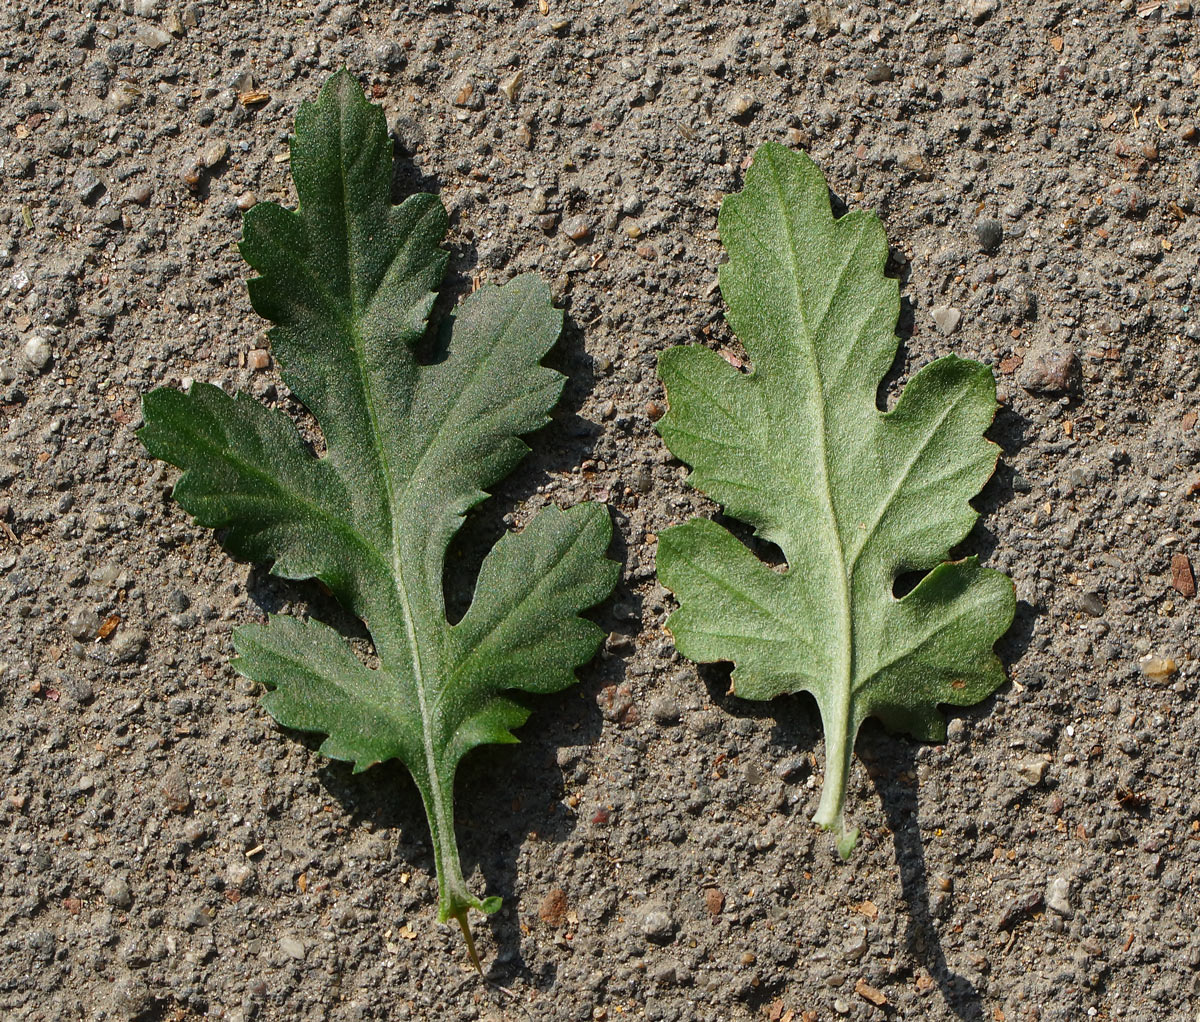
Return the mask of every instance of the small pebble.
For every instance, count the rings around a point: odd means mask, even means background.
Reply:
[[[1024,389],[1031,393],[1041,395],[1057,395],[1073,391],[1078,384],[1079,368],[1079,361],[1073,350],[1066,348],[1050,348],[1033,358],[1025,360],[1025,368],[1019,381]]]
[[[1152,682],[1164,683],[1179,670],[1175,659],[1170,657],[1165,658],[1148,654],[1139,659],[1138,667],[1143,676]]]
[[[475,94],[474,84],[468,81],[460,85],[456,91],[452,101],[453,105],[460,107],[469,107]]]
[[[710,915],[716,916],[720,914],[723,910],[725,902],[725,897],[722,891],[716,888],[707,888],[704,893],[705,906]]]
[[[178,767],[171,767],[164,776],[161,783],[161,790],[164,802],[171,811],[178,813],[186,812],[191,805],[191,797],[187,777]]]
[[[257,195],[252,191],[246,191],[239,195],[236,201],[238,209],[245,212],[252,208],[257,202]]]
[[[101,623],[99,616],[95,611],[87,607],[78,607],[67,619],[66,628],[71,637],[79,641],[85,641],[95,638]]]
[[[151,184],[147,183],[144,183],[132,186],[126,194],[125,202],[147,207],[153,194],[153,188]]]
[[[237,890],[245,890],[250,886],[254,875],[253,865],[243,860],[232,862],[227,868],[223,878],[225,886]]]
[[[306,953],[305,945],[298,939],[292,936],[285,936],[279,940],[279,948],[282,953],[293,960],[300,961],[304,960]]]
[[[750,94],[739,94],[731,96],[726,106],[727,113],[731,119],[736,120],[748,119],[753,113],[757,107],[757,101]]]
[[[1036,786],[1041,783],[1049,766],[1046,760],[1041,757],[1022,761],[1013,767],[1014,773],[1031,787]]]
[[[993,253],[998,249],[1003,239],[1003,227],[998,220],[991,218],[983,218],[976,222],[974,231],[981,250],[986,253]]]
[[[189,190],[195,192],[199,191],[203,182],[203,174],[201,164],[195,160],[191,160],[186,164],[181,172],[181,179]]]
[[[588,238],[591,233],[591,225],[585,216],[580,215],[569,218],[562,223],[562,232],[573,241],[580,242]]]
[[[629,722],[633,704],[632,690],[626,684],[605,686],[596,696],[596,700],[604,718],[609,721]]]
[[[223,140],[215,140],[202,151],[200,161],[205,169],[213,169],[225,160],[229,152],[229,144]]]
[[[947,66],[954,67],[962,67],[969,63],[973,56],[973,50],[971,46],[963,43],[951,43],[946,46],[944,61]]]
[[[188,820],[183,829],[184,836],[187,841],[192,844],[197,844],[206,838],[208,833],[207,825],[203,820],[196,818]]]
[[[1039,891],[1016,896],[1007,906],[997,921],[996,928],[1001,931],[1010,931],[1020,922],[1042,907],[1044,901],[1042,893]]]
[[[780,761],[774,768],[774,774],[780,779],[786,782],[790,782],[805,777],[810,772],[811,766],[808,760],[802,756],[796,756]]]
[[[1172,556],[1171,565],[1171,586],[1182,596],[1189,599],[1195,596],[1197,591],[1194,573],[1190,559],[1186,553],[1178,552]]]
[[[679,722],[681,714],[678,702],[670,696],[660,695],[653,698],[650,705],[651,716],[659,725],[672,725]]]
[[[270,355],[268,351],[264,349],[251,349],[247,355],[247,366],[254,371],[261,371],[267,369],[270,365]]]
[[[547,925],[555,928],[560,927],[566,922],[568,902],[565,892],[560,888],[552,888],[543,898],[538,910],[539,919]]]
[[[110,645],[111,655],[115,663],[134,663],[143,659],[148,639],[145,633],[136,629],[122,628]]]
[[[388,71],[401,68],[407,64],[403,49],[395,40],[388,40],[379,44],[374,51],[374,57],[377,64]]]
[[[40,333],[34,333],[26,341],[22,350],[25,359],[30,366],[39,371],[47,369],[52,359],[52,354],[50,345],[46,338]]]
[[[640,927],[641,933],[648,939],[655,942],[668,942],[672,937],[676,927],[675,922],[665,904],[661,903],[652,903],[643,911]]]
[[[1074,918],[1074,911],[1070,902],[1070,883],[1068,879],[1062,876],[1057,876],[1049,883],[1045,897],[1045,901],[1047,908],[1068,920]]]
[[[202,929],[210,926],[215,916],[215,911],[201,902],[195,902],[181,913],[180,924],[186,930]]]
[[[960,310],[951,306],[936,306],[931,311],[931,316],[941,334],[947,336],[954,333],[960,324],[962,314]]]
[[[131,891],[128,883],[124,878],[114,877],[105,882],[103,886],[103,895],[108,904],[118,908],[128,908],[132,903]]]
[[[1148,262],[1153,262],[1161,258],[1163,251],[1160,243],[1154,238],[1150,237],[1134,238],[1129,245],[1129,253],[1131,257]]]
[[[1091,616],[1096,617],[1103,615],[1105,608],[1104,604],[1099,595],[1094,592],[1085,592],[1079,600],[1080,607],[1084,612]]]
[[[976,25],[982,24],[989,17],[993,14],[997,7],[997,0],[968,0],[964,5],[964,11]]]
[[[864,77],[868,83],[875,84],[890,82],[894,80],[894,72],[891,66],[885,63],[879,62],[870,64]]]
[[[142,1018],[154,1003],[148,985],[136,975],[124,975],[118,977],[112,984],[109,995],[112,1004],[123,1019],[131,1019]]]
[[[116,229],[122,226],[123,221],[121,212],[116,206],[108,205],[97,211],[95,218],[97,223],[107,228]]]
[[[523,70],[518,69],[514,74],[503,82],[500,87],[503,92],[510,103],[515,103],[518,97],[520,89],[524,79],[524,74]]]
[[[91,168],[81,167],[76,171],[73,181],[74,188],[77,196],[81,202],[88,203],[94,202],[105,190],[105,186]]]
[[[608,652],[619,656],[626,655],[633,652],[636,647],[634,640],[631,636],[626,633],[616,631],[612,631],[609,635],[606,641],[606,648]]]
[[[867,950],[868,944],[865,931],[855,933],[847,940],[843,946],[843,956],[850,961],[857,961],[863,957]]]
[[[149,49],[157,51],[162,49],[172,42],[172,36],[167,32],[155,26],[143,25],[136,32],[134,37],[135,41]]]

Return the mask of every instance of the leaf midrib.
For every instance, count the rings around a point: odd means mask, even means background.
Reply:
[[[797,246],[780,178],[772,158],[768,155],[771,171],[771,180],[774,187],[787,244],[786,250],[795,284],[799,317],[804,333],[805,350],[817,388],[817,398],[813,403],[818,422],[817,436],[820,460],[820,493],[828,519],[827,527],[837,559],[836,570],[840,618],[838,679],[839,683],[835,692],[836,705],[829,708],[836,711],[838,719],[832,725],[848,731],[853,674],[852,599],[846,567],[846,557],[840,534],[830,483],[830,477],[824,383],[813,333],[807,319],[799,283],[802,279]]]
[[[421,715],[421,734],[429,789],[438,826],[434,833],[448,836],[453,841],[453,819],[446,813],[431,735],[432,727],[428,709],[424,666],[416,630],[412,606],[403,570],[401,524],[390,462],[383,444],[373,385],[367,372],[361,332],[359,328],[363,308],[359,305],[358,282],[358,262],[351,230],[348,186],[343,139],[338,133],[338,165],[341,182],[342,222],[346,245],[349,295],[353,318],[347,328],[363,398],[371,428],[370,444],[375,453],[387,500],[387,511],[391,520],[391,568],[393,587],[397,595],[406,638],[410,648],[413,677]]]

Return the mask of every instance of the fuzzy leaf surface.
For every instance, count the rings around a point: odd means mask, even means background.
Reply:
[[[279,615],[235,632],[236,669],[267,687],[266,708],[284,726],[326,734],[322,753],[352,762],[356,771],[395,757],[411,771],[427,811],[438,873],[440,917],[466,923],[467,909],[494,910],[498,901],[474,897],[462,877],[453,823],[454,776],[463,754],[480,744],[516,742],[511,732],[529,716],[511,691],[552,692],[572,684],[575,669],[593,656],[603,632],[578,614],[608,596],[618,568],[604,556],[612,534],[608,512],[598,503],[540,511],[520,534],[504,535],[484,561],[473,602],[459,623],[447,620],[442,584],[447,546],[468,512],[529,450],[520,436],[545,424],[565,379],[540,363],[561,332],[562,315],[550,302],[548,288],[532,274],[475,291],[449,317],[436,340],[434,362],[416,356],[445,266],[445,208],[434,195],[414,195],[396,207],[391,202],[392,151],[381,109],[367,102],[355,79],[341,71],[298,113],[291,163],[300,208],[261,203],[246,214],[241,253],[260,275],[249,283],[253,308],[275,324],[269,337],[284,380],[318,421],[327,451],[317,458],[286,414],[201,383],[185,393],[163,388],[145,395],[142,439],[149,452],[184,469],[174,495],[199,524],[224,530],[224,544],[235,556],[272,564],[274,573],[290,579],[318,578],[368,626],[380,666],[368,667],[333,628]]]
[[[679,650],[698,662],[733,661],[733,692],[754,701],[807,690],[819,705],[826,742],[826,777],[816,823],[836,831],[844,854],[857,838],[842,825],[846,778],[857,730],[868,716],[922,739],[935,740],[946,732],[939,704],[970,705],[1002,684],[1005,674],[991,647],[1010,625],[1015,608],[1011,580],[971,558],[949,564],[949,550],[967,535],[978,515],[969,504],[994,470],[999,449],[983,437],[996,411],[995,382],[989,367],[950,355],[918,371],[891,412],[877,408],[877,391],[897,352],[898,282],[883,275],[889,247],[876,215],[855,211],[835,220],[824,176],[807,156],[769,143],[758,150],[742,192],[725,198],[718,219],[729,259],[719,272],[729,320],[754,366],[745,374],[703,346],[675,347],[659,361],[670,409],[658,426],[671,452],[692,467],[690,482],[783,551],[786,569],[775,572],[723,527],[696,519],[661,533],[657,561],[660,578],[681,604],[668,623]],[[892,595],[897,576],[912,571],[929,573],[901,600]]]

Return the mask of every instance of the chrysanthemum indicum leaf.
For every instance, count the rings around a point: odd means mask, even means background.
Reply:
[[[566,687],[598,647],[602,629],[578,615],[610,594],[619,568],[604,557],[612,531],[607,509],[595,503],[542,510],[521,533],[504,535],[484,561],[471,606],[456,624],[448,622],[442,586],[446,549],[465,515],[527,452],[520,436],[545,424],[565,379],[539,363],[559,336],[562,320],[542,282],[527,274],[501,287],[483,286],[460,304],[442,330],[439,361],[423,365],[415,354],[445,268],[446,211],[434,195],[415,194],[397,207],[391,204],[392,150],[381,109],[367,102],[355,79],[341,71],[299,113],[290,152],[299,210],[262,202],[246,214],[241,252],[260,275],[249,283],[253,307],[275,325],[269,337],[285,383],[313,414],[324,436],[326,455],[314,456],[289,418],[241,393],[232,398],[215,386],[196,384],[186,393],[162,388],[145,395],[142,439],[149,452],[184,469],[173,494],[201,525],[224,530],[224,544],[235,556],[273,564],[273,573],[289,579],[319,578],[369,629],[380,666],[367,667],[334,628],[283,616],[236,631],[237,670],[270,689],[263,702],[281,725],[328,735],[321,752],[353,763],[356,771],[395,757],[409,769],[423,800],[432,836],[442,920],[458,919],[471,946],[467,910],[495,911],[499,900],[472,895],[461,872],[453,824],[454,777],[463,754],[483,743],[509,743],[529,712],[510,692],[552,692]]]
[[[994,470],[999,448],[983,438],[996,410],[994,375],[985,365],[948,355],[917,372],[890,413],[877,408],[877,391],[897,352],[898,282],[883,275],[889,247],[876,215],[855,211],[835,220],[824,176],[807,156],[770,143],[758,150],[741,193],[725,198],[718,224],[730,260],[719,270],[729,321],[754,365],[743,374],[711,350],[697,346],[670,348],[659,362],[670,410],[658,425],[670,451],[693,468],[689,481],[782,550],[787,568],[775,572],[718,523],[696,519],[661,533],[657,562],[660,578],[681,603],[667,624],[680,651],[698,662],[733,661],[732,692],[753,701],[806,690],[818,701],[826,743],[826,772],[816,823],[835,832],[841,854],[848,855],[858,836],[844,825],[845,788],[855,737],[867,716],[927,741],[945,736],[939,704],[970,705],[1001,685],[1005,671],[991,650],[1015,614],[1012,582],[972,558],[948,563],[949,550],[967,535],[978,515],[969,504]],[[898,600],[892,590],[898,575],[928,571],[912,591]]]

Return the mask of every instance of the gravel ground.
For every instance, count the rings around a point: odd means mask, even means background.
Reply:
[[[1194,558],[1200,538],[1196,265],[1200,255],[1199,46],[1188,0],[873,4],[459,0],[402,6],[33,1],[0,9],[0,994],[3,1019],[519,1019],[552,1020],[1193,1019],[1198,1011],[1200,815]],[[498,532],[547,502],[610,501],[625,579],[595,617],[612,634],[576,689],[540,701],[521,745],[479,752],[460,776],[459,837],[472,886],[505,896],[504,910],[478,929],[487,982],[470,970],[458,932],[437,924],[432,859],[418,796],[394,765],[356,776],[274,725],[229,663],[231,629],[272,609],[329,609],[314,586],[286,586],[230,558],[168,499],[174,471],[146,459],[136,438],[141,392],[190,378],[218,382],[294,408],[271,366],[236,249],[240,212],[258,198],[293,203],[285,146],[297,107],[345,65],[385,107],[397,141],[397,192],[437,189],[452,213],[450,291],[534,269],[552,283],[569,325],[551,361],[571,378],[553,426],[533,438],[534,454],[477,514],[453,559],[458,594]],[[1018,622],[1000,647],[1012,679],[990,702],[954,718],[946,744],[928,747],[866,726],[849,789],[863,843],[847,865],[811,824],[823,765],[819,724],[810,699],[751,705],[726,696],[728,668],[695,668],[677,655],[663,626],[673,601],[653,576],[656,533],[711,508],[656,437],[658,352],[684,340],[735,350],[716,285],[718,201],[740,185],[750,152],[767,139],[809,150],[845,206],[881,212],[902,282],[904,355],[897,377],[950,350],[995,366],[1004,404],[991,434],[1005,450],[966,548],[1015,578]]]

